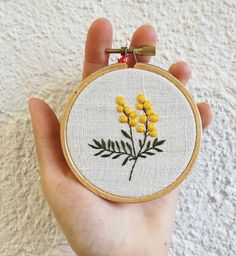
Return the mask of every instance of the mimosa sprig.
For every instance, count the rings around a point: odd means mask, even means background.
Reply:
[[[146,158],[154,155],[158,152],[162,152],[164,151],[158,147],[163,144],[166,140],[158,140],[158,133],[155,124],[159,121],[159,117],[154,111],[151,102],[142,94],[137,96],[136,110],[133,111],[130,106],[126,105],[125,100],[121,95],[116,98],[116,105],[117,112],[122,114],[119,117],[119,122],[128,125],[128,130],[126,131],[122,129],[121,130],[122,135],[129,141],[120,140],[120,141],[117,140],[113,141],[109,139],[106,142],[103,138],[100,141],[93,139],[93,144],[87,144],[92,148],[97,150],[100,152],[95,153],[94,156],[99,156],[104,158],[109,157],[116,159],[122,156],[125,156],[122,163],[122,166],[126,165],[129,161],[133,161],[133,162],[129,176],[129,182],[132,178],[132,176],[136,163],[139,158]],[[140,138],[135,144],[133,131],[143,135],[143,138]],[[147,140],[149,136],[151,139]]]

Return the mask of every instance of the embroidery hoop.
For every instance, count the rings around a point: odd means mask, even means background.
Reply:
[[[138,197],[126,197],[112,194],[105,191],[97,187],[84,177],[80,171],[76,167],[72,160],[68,150],[67,140],[66,136],[66,132],[68,117],[71,109],[74,102],[82,91],[93,81],[99,77],[105,74],[116,70],[128,68],[126,63],[122,63],[110,65],[99,70],[89,76],[85,79],[75,88],[70,97],[66,105],[62,116],[60,121],[61,125],[60,135],[63,152],[66,160],[71,170],[78,180],[87,188],[92,192],[101,197],[108,200],[118,202],[143,202],[155,199],[163,196],[171,191],[180,185],[187,176],[192,168],[195,162],[200,149],[201,135],[202,132],[201,127],[201,122],[198,110],[196,105],[193,100],[191,96],[180,81],[176,79],[173,75],[166,71],[160,68],[153,65],[148,64],[138,63],[133,67],[136,69],[140,69],[152,72],[158,74],[167,79],[177,87],[182,93],[185,97],[192,109],[196,126],[196,139],[194,149],[190,160],[188,164],[179,177],[173,182],[163,189],[155,193],[149,195]]]

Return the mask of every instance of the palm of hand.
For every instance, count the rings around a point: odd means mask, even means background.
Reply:
[[[69,170],[63,170],[69,173],[56,186],[48,188],[44,183],[45,195],[56,217],[73,249],[81,255],[155,255],[154,251],[166,251],[168,247],[174,219],[177,193],[177,190],[161,199],[149,202],[136,204],[120,204],[107,201],[95,195],[79,184],[69,172]],[[47,197],[52,194],[54,197]]]
[[[69,169],[63,155],[60,143],[60,126],[57,117],[47,104],[38,99],[30,99],[29,104],[35,138],[36,149],[39,162],[42,187],[45,197],[68,241],[76,253],[87,256],[94,255],[98,256],[115,255],[158,255],[166,255],[171,239],[178,193],[178,188],[160,199],[143,203],[125,204],[109,202],[97,196],[89,191],[78,182]],[[108,57],[104,52],[105,48],[110,47],[112,38],[112,29],[110,23],[105,19],[99,19],[92,24],[89,30],[86,43],[83,78],[100,68],[107,65],[108,61]],[[136,30],[132,38],[131,44],[135,47],[143,45],[155,45],[156,41],[156,36],[152,26],[145,25]],[[185,84],[190,77],[191,72],[187,64],[183,62],[178,62],[170,67],[169,71]],[[201,103],[197,105],[202,119],[203,128],[207,127],[211,120],[211,113],[209,105],[205,103]],[[141,57],[137,60],[144,62],[149,62],[149,57]],[[129,66],[134,65],[134,59],[129,60]],[[96,45],[93,44],[96,39]]]

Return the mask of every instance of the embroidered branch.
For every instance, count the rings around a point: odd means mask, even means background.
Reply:
[[[135,107],[139,111],[132,111],[131,107],[125,104],[125,99],[121,96],[116,97],[117,112],[121,114],[119,118],[120,123],[128,125],[128,131],[121,129],[122,134],[128,141],[121,140],[117,141],[118,140],[113,141],[109,139],[106,142],[103,138],[100,141],[93,139],[93,144],[87,144],[92,148],[99,151],[93,155],[95,156],[99,156],[104,158],[108,157],[112,157],[112,159],[116,159],[122,156],[126,157],[123,159],[122,166],[126,165],[129,161],[133,161],[133,162],[129,176],[129,181],[131,180],[134,169],[137,162],[138,158],[146,158],[154,155],[158,152],[164,152],[158,147],[166,141],[164,140],[158,140],[158,133],[155,124],[159,121],[159,117],[154,111],[151,103],[143,94],[137,95],[137,103]],[[133,130],[140,134],[143,134],[143,138],[138,140],[135,145]],[[147,141],[148,137],[152,138]],[[138,144],[138,151],[137,149]]]

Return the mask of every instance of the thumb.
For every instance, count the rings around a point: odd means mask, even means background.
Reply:
[[[40,170],[41,181],[43,186],[48,185],[53,186],[63,179],[70,177],[74,177],[70,171],[63,154],[60,141],[60,125],[58,120],[52,109],[44,102],[42,100],[35,98],[31,98],[28,103],[30,112],[35,142],[37,156],[39,164]]]

